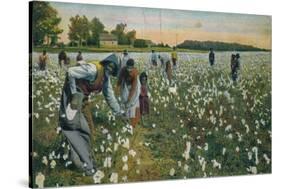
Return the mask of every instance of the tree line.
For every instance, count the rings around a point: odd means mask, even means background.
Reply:
[[[189,40],[185,40],[185,41],[177,46],[178,48],[182,48],[198,50],[208,50],[211,48],[218,51],[266,51],[266,49],[263,49],[248,45],[245,45],[237,43],[229,43],[214,41],[199,41]]]
[[[99,18],[95,17],[90,20],[84,15],[77,15],[70,18],[68,27],[69,29],[68,33],[68,37],[70,41],[68,45],[73,46],[86,46],[91,45],[100,46],[100,35],[104,33],[108,34],[112,34],[116,36],[118,41],[118,44],[123,45],[133,45],[136,38],[136,30],[125,31],[127,26],[125,23],[121,23],[117,24],[115,28],[111,31],[105,31],[105,25],[101,22]],[[57,10],[52,7],[49,2],[36,1],[32,3],[32,8],[31,12],[32,16],[32,41],[34,45],[39,46],[44,44],[49,46],[58,45],[59,34],[63,33],[63,29],[59,28],[59,23],[62,21],[58,14]]]

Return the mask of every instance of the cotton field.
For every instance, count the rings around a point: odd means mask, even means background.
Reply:
[[[115,117],[111,112],[101,93],[90,97],[91,108],[94,121],[94,128],[91,128],[92,134],[92,151],[98,169],[93,176],[87,176],[80,170],[76,168],[70,160],[68,143],[62,135],[58,122],[58,114],[61,92],[65,77],[65,71],[58,67],[57,54],[49,54],[50,60],[46,71],[39,71],[36,64],[40,53],[33,53],[31,66],[32,82],[32,103],[33,107],[32,120],[32,138],[33,143],[32,158],[33,180],[37,187],[50,187],[88,184],[119,183],[152,180],[175,179],[187,179],[191,178],[271,173],[271,52],[241,52],[241,68],[238,81],[233,83],[230,74],[230,60],[231,52],[217,52],[215,66],[209,66],[207,53],[179,53],[179,66],[173,70],[173,85],[169,86],[163,77],[160,68],[148,68],[149,53],[131,53],[130,56],[135,59],[139,72],[148,71],[150,114],[144,117],[144,122],[139,124],[134,128]],[[108,53],[83,53],[84,60],[102,60]],[[73,65],[77,53],[68,53]]]

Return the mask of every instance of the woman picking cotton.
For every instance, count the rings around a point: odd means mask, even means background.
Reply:
[[[160,61],[163,68],[162,70],[162,74],[165,81],[166,80],[168,79],[169,86],[170,85],[172,85],[172,68],[171,63],[169,57],[165,54],[161,54],[163,55],[159,55],[158,57]]]
[[[117,84],[117,88],[118,92],[120,89],[121,98],[121,102],[125,109],[125,113],[128,119],[130,119],[130,125],[134,127],[136,126],[140,119],[140,107],[139,103],[140,89],[141,87],[138,75],[138,71],[134,66],[134,60],[130,58],[127,62],[125,67],[121,70]]]
[[[111,54],[103,60],[99,62],[82,63],[74,67],[69,68],[63,89],[59,114],[59,120],[62,131],[68,142],[70,147],[70,153],[71,159],[77,167],[85,171],[87,175],[93,174],[95,170],[95,164],[92,157],[91,148],[91,129],[93,126],[93,120],[88,100],[88,96],[92,93],[99,93],[102,91],[105,99],[115,115],[122,115],[124,111],[122,111],[115,97],[110,80],[110,76],[117,76],[118,71],[119,59],[115,54]]]

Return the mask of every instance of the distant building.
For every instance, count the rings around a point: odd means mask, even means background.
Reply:
[[[117,46],[118,44],[118,40],[116,36],[111,34],[103,33],[101,34],[100,35],[100,45],[103,46]]]

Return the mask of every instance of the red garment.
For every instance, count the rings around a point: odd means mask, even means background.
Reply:
[[[91,92],[98,93],[102,91],[103,85],[103,80],[104,82],[103,78],[99,81],[96,80],[94,83],[89,82],[88,80],[82,79],[76,79],[76,85],[81,89],[84,94],[84,95],[88,96]]]
[[[140,111],[141,115],[149,114],[149,106],[148,91],[146,86],[145,85],[141,85],[141,92],[139,97],[140,107]]]

